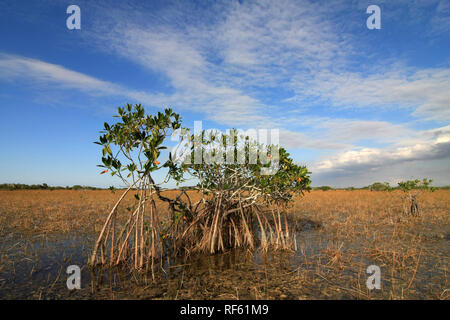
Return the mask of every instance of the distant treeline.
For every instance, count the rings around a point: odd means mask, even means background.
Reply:
[[[0,184],[0,190],[101,190],[102,188],[93,187],[89,186],[73,185],[72,187],[66,186],[67,187],[55,186],[49,186],[45,183],[41,184],[35,184],[31,185],[25,184],[8,183],[6,184]]]
[[[77,185],[63,187],[61,186],[49,186],[45,183],[41,184],[32,184],[34,185],[11,183],[0,184],[0,190],[108,190],[108,189],[112,191],[125,189],[123,188],[117,188],[112,186],[108,188],[103,188],[87,186]],[[400,189],[397,187],[392,187],[386,183],[376,182],[371,185],[359,188],[355,187],[335,188],[328,186],[312,187],[313,190],[320,190],[324,191],[335,190],[361,190],[382,191]],[[444,186],[440,187],[435,187],[435,189],[442,190],[450,190],[450,186]],[[185,186],[178,189],[191,190],[195,189],[195,186]],[[163,188],[163,190],[176,190],[174,189],[167,189]]]
[[[324,191],[335,190],[363,190],[380,191],[384,191],[400,189],[398,186],[396,187],[391,186],[387,183],[376,182],[372,184],[371,185],[359,188],[355,187],[335,188],[328,186],[312,187],[313,190],[320,190]],[[444,186],[440,187],[434,187],[435,189],[440,190],[450,190],[450,186]]]
[[[128,188],[124,187],[116,187],[112,186],[103,188],[97,187],[77,185],[63,187],[61,186],[50,186],[46,183],[40,184],[31,184],[33,185],[14,183],[5,183],[0,185],[0,190],[111,190],[109,191],[124,190]],[[177,189],[191,190],[195,189],[195,186],[186,186],[175,189],[160,188],[163,190],[179,190]]]

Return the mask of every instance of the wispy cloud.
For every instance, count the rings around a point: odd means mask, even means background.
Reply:
[[[299,94],[299,99],[312,96],[321,101],[326,101],[335,106],[344,108],[365,107],[372,107],[397,109],[406,108],[411,109],[413,115],[430,120],[450,120],[450,68],[421,69],[404,67],[401,68],[393,68],[383,73],[367,75],[356,73],[342,72],[337,74],[324,71],[317,74],[315,78],[306,83],[295,79],[292,86],[297,86]]]
[[[385,52],[374,53],[375,49],[369,42],[363,43],[363,37],[374,37],[365,34],[365,9],[371,1],[333,1],[327,5],[316,1],[265,0],[221,2],[204,4],[171,2],[161,8],[147,4],[137,5],[131,1],[109,4],[91,5],[99,10],[90,12],[95,19],[92,25],[83,29],[82,37],[89,45],[102,53],[132,62],[150,74],[164,80],[171,90],[156,92],[150,83],[143,83],[139,91],[118,80],[107,81],[47,62],[20,56],[0,54],[0,79],[4,81],[24,81],[59,89],[74,89],[92,96],[118,96],[158,107],[170,105],[183,112],[196,112],[220,125],[244,127],[281,128],[281,143],[289,148],[328,151],[328,157],[311,165],[318,172],[344,172],[348,174],[379,168],[383,165],[448,158],[448,128],[441,125],[450,119],[450,69],[445,62],[424,67]],[[383,11],[383,25],[395,22],[399,15],[407,15],[407,24],[414,24],[415,19],[423,25],[424,34],[438,36],[450,30],[448,16],[449,4],[444,1],[434,0],[423,3],[402,0],[398,2],[380,1],[388,10]],[[351,109],[366,110],[401,111],[420,122],[442,127],[436,130],[417,131],[408,123],[398,124],[366,117],[361,113],[350,118],[317,112],[318,108],[347,111]]]
[[[53,64],[39,60],[15,55],[0,54],[0,78],[4,81],[26,81],[45,86],[52,85],[64,89],[75,89],[92,94],[101,95],[109,95],[116,94],[125,90],[117,85],[107,81],[103,81],[87,75],[71,70],[59,65]]]
[[[273,114],[278,106],[263,101],[262,93],[269,88],[287,87],[294,73],[305,73],[310,74],[313,69],[333,67],[339,59],[343,59],[347,45],[346,40],[333,33],[333,26],[321,15],[321,5],[307,2],[301,3],[290,1],[261,1],[257,2],[235,2],[219,11],[215,8],[207,8],[217,13],[216,19],[208,23],[196,23],[191,20],[182,23],[174,18],[176,23],[159,19],[135,20],[123,19],[123,13],[112,12],[107,20],[112,22],[109,28],[96,28],[90,35],[90,39],[97,43],[99,48],[114,53],[138,64],[152,72],[160,73],[167,77],[176,93],[164,96],[165,100],[181,108],[186,108],[204,113],[209,118],[223,124],[237,124],[274,121],[273,116],[267,116],[268,112]],[[186,16],[193,14],[201,20],[202,12],[193,12],[188,9],[174,6],[169,17]]]
[[[432,30],[434,33],[441,34],[448,34],[450,31],[450,4],[448,1],[442,0],[440,0],[436,8],[435,15],[432,17],[431,22],[433,27]]]
[[[303,106],[319,103],[330,103],[337,107],[363,107],[410,108],[412,115],[432,120],[450,118],[448,106],[449,102],[450,68],[420,69],[397,62],[386,66],[381,70],[368,67],[360,67],[358,71],[349,72],[357,56],[362,57],[371,52],[359,51],[354,37],[339,25],[335,16],[345,10],[351,11],[348,3],[337,1],[334,6],[324,6],[319,3],[306,1],[286,1],[233,2],[230,6],[217,5],[207,10],[215,10],[216,18],[205,23],[202,10],[198,8],[171,6],[171,19],[150,19],[133,22],[116,13],[111,14],[107,19],[112,21],[109,29],[101,28],[89,35],[102,47],[137,63],[151,71],[162,73],[168,78],[176,93],[164,96],[165,101],[204,113],[213,120],[227,124],[238,123],[243,118],[253,121],[264,121],[264,114],[276,110],[277,106],[264,101],[264,91],[281,89],[291,94],[292,99],[284,99],[283,102],[301,102]],[[198,17],[200,22],[176,19],[188,15]],[[445,4],[435,3],[439,12],[447,10]],[[408,14],[414,16],[414,10]]]

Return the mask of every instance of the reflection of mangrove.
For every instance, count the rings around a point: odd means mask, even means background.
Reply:
[[[153,276],[151,272],[144,272],[136,270],[130,270],[126,265],[120,265],[112,267],[103,267],[100,265],[90,268],[91,290],[93,294],[104,288],[114,291],[125,290],[130,287],[130,283],[139,286],[150,287],[159,286],[162,282],[169,286],[172,282],[177,286],[190,279],[198,279],[206,276],[223,280],[227,278],[226,273],[238,274],[241,272],[248,274],[260,270],[282,271],[289,272],[298,268],[300,260],[297,255],[292,252],[269,252],[258,250],[250,250],[242,248],[240,249],[233,249],[226,252],[212,255],[196,254],[184,259],[179,257],[166,261],[163,265],[159,264],[157,271]]]

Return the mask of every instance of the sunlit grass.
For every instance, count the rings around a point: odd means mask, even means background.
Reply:
[[[279,252],[266,257],[259,252],[255,256],[245,251],[228,252],[220,255],[200,257],[171,269],[171,274],[144,285],[132,277],[125,278],[114,277],[115,282],[121,283],[119,291],[110,291],[109,285],[93,294],[88,286],[79,292],[71,293],[65,288],[65,267],[71,263],[83,264],[86,272],[85,264],[94,239],[121,192],[69,190],[22,190],[18,191],[0,191],[0,235],[3,241],[0,247],[0,297],[24,297],[36,299],[55,298],[104,298],[203,299],[396,299],[449,299],[448,271],[450,246],[450,191],[444,190],[423,194],[419,200],[421,217],[404,216],[400,192],[342,191],[314,191],[297,200],[289,210],[290,223],[297,226],[297,253]],[[379,265],[382,271],[382,289],[369,291],[366,286],[366,269],[369,264]],[[131,195],[119,209],[123,220],[129,214],[127,208],[134,201]],[[158,202],[162,216],[168,209]]]

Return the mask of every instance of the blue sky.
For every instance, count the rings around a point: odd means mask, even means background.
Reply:
[[[297,162],[308,165],[312,173],[313,185],[363,186],[376,181],[396,182],[403,179],[428,177],[434,179],[436,185],[450,185],[450,1],[420,1],[301,1],[276,1],[53,1],[0,1],[0,149],[0,182],[41,183],[66,186],[76,184],[100,186],[121,185],[116,178],[99,174],[100,148],[94,144],[105,121],[110,121],[118,106],[128,103],[142,103],[149,113],[170,106],[183,116],[183,126],[193,127],[194,121],[203,121],[203,128],[263,128],[280,130],[280,143],[286,147]],[[370,30],[366,27],[367,7],[373,3],[381,8],[381,30]],[[66,8],[73,3],[81,8],[81,30],[68,30]]]

